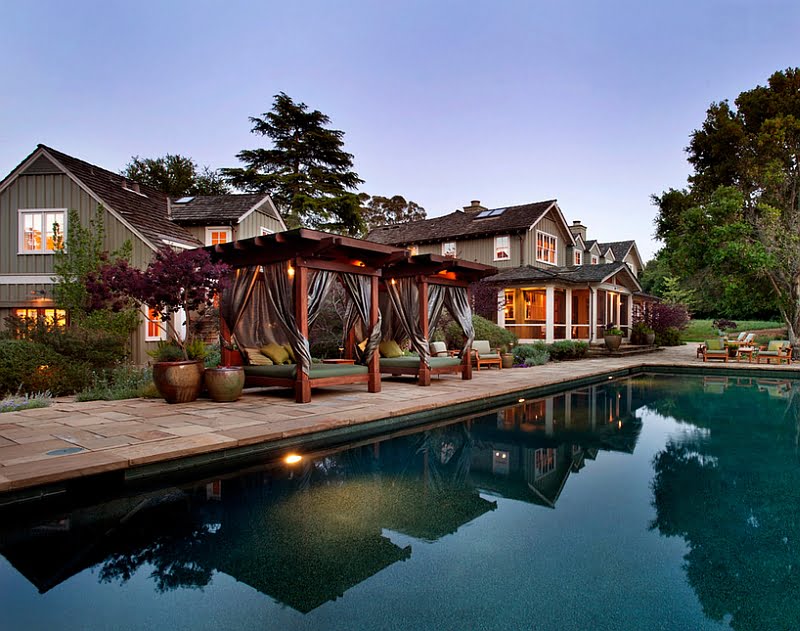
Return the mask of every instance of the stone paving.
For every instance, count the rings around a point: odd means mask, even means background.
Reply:
[[[513,392],[643,366],[690,366],[702,369],[719,368],[799,371],[800,365],[768,366],[734,362],[705,364],[695,356],[696,345],[692,344],[645,355],[600,358],[569,362],[552,362],[540,367],[506,370],[486,369],[473,373],[473,381],[462,381],[457,375],[434,378],[431,387],[420,387],[407,380],[383,379],[381,393],[369,394],[364,386],[342,386],[312,391],[312,403],[296,404],[288,390],[265,389],[248,391],[235,403],[215,403],[207,400],[171,405],[159,400],[137,399],[107,402],[79,402],[59,400],[47,408],[0,414],[0,494],[110,471],[117,471],[222,450],[233,449],[355,424],[366,423]]]

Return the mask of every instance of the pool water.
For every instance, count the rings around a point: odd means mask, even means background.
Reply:
[[[765,379],[647,375],[586,387],[382,439],[311,454],[295,464],[262,463],[245,470],[99,502],[83,501],[64,511],[0,517],[0,628],[10,630],[181,629],[439,629],[800,629],[800,459],[800,382]]]

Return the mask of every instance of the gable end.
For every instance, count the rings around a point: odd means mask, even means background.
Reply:
[[[40,155],[29,165],[19,175],[40,175],[63,174],[62,170],[44,155]]]

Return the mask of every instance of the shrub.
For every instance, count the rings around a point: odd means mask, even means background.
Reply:
[[[477,315],[473,315],[473,324],[476,340],[488,340],[492,348],[508,347],[512,344],[516,343],[517,339],[514,334],[484,318]],[[445,336],[449,348],[461,348],[463,341],[463,333],[458,323],[451,321],[447,326],[445,330]]]
[[[521,365],[528,366],[541,365],[545,363],[549,360],[550,356],[547,345],[542,342],[537,342],[533,344],[525,344],[514,347],[513,352],[515,365]]]
[[[83,389],[90,382],[91,372],[90,365],[75,358],[64,357],[42,344],[28,340],[1,340],[0,345],[0,395],[16,392],[25,393],[35,393],[49,390],[55,396],[69,394]]]
[[[680,304],[654,303],[646,308],[641,316],[637,318],[637,323],[642,322],[653,330],[657,335],[662,334],[663,336],[668,329],[673,328],[679,331],[685,329],[688,325],[690,320],[688,310],[684,305]],[[656,342],[660,344],[657,337]]]
[[[635,323],[632,327],[631,336],[631,344],[646,344],[646,336],[654,333],[653,329],[645,323],[640,321]]]
[[[93,375],[92,385],[78,393],[76,397],[76,401],[111,400],[116,400],[134,398],[141,396],[152,382],[152,374],[150,369],[125,364],[117,367],[113,370]]]
[[[737,328],[737,323],[731,320],[721,318],[715,319],[712,323],[713,327],[719,331],[723,331]]]
[[[584,357],[588,354],[589,348],[588,342],[564,340],[555,342],[548,347],[550,358],[554,360],[566,360],[579,359]]]
[[[31,394],[23,394],[9,395],[0,400],[0,413],[47,407],[52,403],[52,394],[48,391]]]
[[[682,344],[680,332],[676,327],[670,327],[661,332],[656,332],[656,344],[662,346],[677,346]]]

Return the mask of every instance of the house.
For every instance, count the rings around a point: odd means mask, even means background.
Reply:
[[[281,231],[287,228],[268,195],[199,196],[173,199],[150,187],[129,181],[125,177],[43,145],[39,146],[0,182],[0,319],[12,315],[22,317],[42,317],[65,323],[69,315],[56,308],[53,299],[53,275],[54,225],[65,236],[69,233],[68,217],[70,209],[78,212],[82,226],[95,218],[98,206],[104,208],[105,248],[112,252],[128,241],[132,244],[131,265],[144,269],[156,250],[166,245],[176,248],[191,248]],[[165,336],[152,315],[146,312],[132,342],[132,360],[138,363],[147,363],[147,351]]]
[[[587,239],[587,228],[578,221],[568,224],[555,199],[514,206],[490,209],[473,200],[470,205],[442,217],[375,228],[368,234],[367,239],[390,245],[406,247],[417,253],[434,253],[497,266],[500,272],[486,281],[498,287],[498,324],[515,333],[522,343],[543,339],[548,342],[567,339],[594,341],[601,338],[606,328],[619,327],[629,336],[634,311],[647,297],[641,291],[637,275],[644,265],[634,241],[599,242]]]

